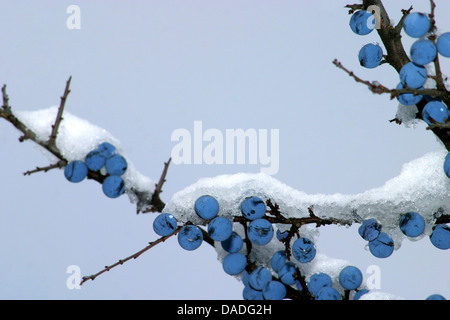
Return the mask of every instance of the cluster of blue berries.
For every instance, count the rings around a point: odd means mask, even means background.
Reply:
[[[357,231],[361,237],[369,242],[369,250],[376,258],[387,258],[394,252],[394,241],[388,234],[381,232],[382,226],[374,218],[363,221],[363,222]],[[409,212],[402,215],[401,216],[398,223],[400,229],[403,234],[409,237],[414,238],[422,235],[425,229],[425,221],[421,215],[416,212]],[[445,224],[438,224],[433,229],[430,238],[431,243],[437,248],[445,250],[450,248],[450,228]]]
[[[436,41],[425,38],[429,31],[431,26],[430,20],[426,14],[414,12],[409,14],[404,18],[403,29],[408,36],[418,39],[412,45],[410,49],[410,57],[412,61],[404,65],[400,71],[400,82],[395,89],[402,89],[407,88],[421,90],[427,79],[428,74],[425,66],[434,61],[438,54],[444,57],[450,57],[450,31],[439,36]],[[422,119],[430,125],[434,123],[444,123],[449,121],[450,117],[450,111],[440,98],[436,98],[425,95],[410,93],[403,93],[397,97],[400,103],[404,105],[415,105],[425,98],[427,102],[422,112]],[[357,35],[366,35],[373,31],[375,24],[375,17],[370,12],[363,10],[359,10],[353,14],[350,20],[350,27]],[[361,66],[368,68],[374,68],[380,65],[383,57],[383,49],[376,43],[371,43],[362,47],[359,53],[359,59]]]
[[[77,160],[69,162],[65,168],[64,173],[67,180],[76,183],[83,181],[88,176],[88,171],[99,172],[106,176],[102,183],[102,189],[104,194],[110,198],[116,198],[122,195],[125,191],[125,185],[121,176],[126,172],[128,165],[126,159],[116,151],[116,148],[110,143],[105,142],[100,144],[97,148],[89,152],[86,156],[84,160]]]

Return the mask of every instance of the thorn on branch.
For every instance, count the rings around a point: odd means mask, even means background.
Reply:
[[[59,127],[62,120],[62,116],[67,98],[67,97],[70,92],[70,84],[72,77],[73,76],[70,76],[66,83],[66,86],[64,92],[62,97],[61,95],[61,100],[57,115],[55,121],[54,125],[52,125],[52,131],[49,139],[48,142],[49,145],[55,145],[55,143]]]
[[[61,160],[56,163],[55,164],[44,167],[36,167],[36,169],[27,171],[23,173],[24,176],[43,171],[44,172],[48,172],[48,171],[56,168],[60,169],[66,166],[67,165],[67,161],[63,160]]]

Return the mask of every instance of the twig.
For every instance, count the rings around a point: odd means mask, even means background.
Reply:
[[[49,139],[48,142],[49,145],[54,145],[57,135],[59,126],[61,122],[64,109],[68,94],[70,93],[70,89],[69,89],[72,76],[70,76],[66,83],[66,85],[63,96],[61,96],[61,100],[57,115],[55,121],[54,125],[52,125],[52,131]]]
[[[141,255],[158,244],[163,242],[169,238],[175,235],[180,231],[182,227],[178,226],[175,231],[175,232],[168,236],[164,236],[155,241],[149,243],[149,245],[137,252],[131,255],[124,259],[121,259],[117,262],[109,266],[105,266],[105,268],[95,274],[89,276],[85,276],[83,277],[81,283],[80,281],[80,286],[84,284],[86,281],[90,280],[94,280],[100,275],[118,266],[123,264],[128,261],[132,259],[136,259]]]
[[[450,122],[446,122],[448,123],[433,123],[433,124],[428,126],[427,128],[426,126],[426,130],[441,129],[450,129]]]
[[[11,109],[9,105],[9,97],[6,92],[6,84],[2,87],[2,91],[3,103],[2,107],[5,111],[10,113],[11,111]]]
[[[349,8],[350,9],[348,13],[351,14],[353,14],[355,11],[363,9],[363,5],[361,4],[349,4],[345,6],[345,8]]]
[[[28,171],[23,173],[25,175],[31,175],[31,174],[43,171],[43,172],[47,172],[50,170],[57,168],[59,168],[59,169],[67,165],[67,161],[63,160],[60,160],[55,164],[44,167],[36,167],[36,169]]]

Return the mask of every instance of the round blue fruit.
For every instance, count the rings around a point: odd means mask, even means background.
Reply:
[[[105,156],[107,158],[114,154],[116,151],[116,147],[113,145],[107,142],[103,142],[105,143],[101,143],[97,148],[98,151],[102,152]]]
[[[400,103],[404,105],[414,105],[418,103],[422,100],[423,96],[418,94],[419,95],[415,95],[412,93],[402,93],[397,96],[397,98]],[[400,82],[397,86],[396,88],[397,90],[404,89],[404,87],[402,83]],[[417,90],[419,90],[423,89],[423,87],[422,87]]]
[[[106,162],[106,157],[103,152],[102,152],[98,150],[94,150],[90,152],[89,152],[86,157],[85,159],[85,163],[89,170],[96,171],[100,171],[98,170],[102,169]]]
[[[172,234],[173,234],[177,227],[177,221],[175,217],[171,214],[167,213],[163,213],[159,215],[158,215],[153,222],[153,229],[155,233],[161,236],[168,236]]]
[[[404,214],[400,217],[399,224],[400,229],[406,236],[411,237],[416,237],[420,235],[424,232],[425,228],[425,222],[422,216],[419,214],[415,212],[409,212]]]
[[[448,58],[449,56],[450,58],[450,32],[447,32],[438,37],[436,45],[437,45],[437,50],[439,53],[441,55]]]
[[[425,65],[433,61],[436,57],[437,53],[437,49],[435,44],[431,40],[425,39],[419,39],[413,43],[410,49],[410,53],[411,59],[415,64],[420,65]]]
[[[179,233],[177,238],[179,244],[183,249],[191,251],[197,249],[202,244],[203,240],[203,235],[199,227],[192,225],[187,225],[183,227],[182,227]]]
[[[448,178],[449,177],[450,179],[450,151],[445,158],[444,163],[444,171]]]
[[[371,241],[377,238],[381,231],[382,227],[374,218],[372,218],[364,221],[358,229],[359,234],[364,240]]]
[[[414,12],[407,15],[404,20],[403,27],[405,33],[411,37],[416,38],[420,38],[426,35],[430,28],[430,23],[429,19],[426,14],[421,13],[417,12]]]
[[[224,240],[221,242],[222,248],[226,251],[230,253],[234,253],[239,251],[242,249],[243,245],[243,240],[240,235],[233,231],[228,239]]]
[[[306,284],[307,284],[308,291],[314,296],[316,296],[319,291],[324,287],[331,287],[332,285],[332,280],[330,276],[328,274],[324,273],[317,273],[312,275]]]
[[[341,271],[339,275],[339,282],[342,286],[345,289],[350,290],[354,290],[358,288],[362,283],[363,277],[362,273],[357,267],[353,266],[348,266],[341,270]]]
[[[316,296],[315,297],[316,300],[342,300],[342,298],[337,290],[331,287],[325,287],[321,289],[320,289]]]
[[[427,79],[427,71],[425,67],[417,65],[412,62],[407,62],[401,69],[399,74],[400,80],[404,87],[412,88],[413,89],[417,89],[423,86]]]
[[[264,299],[267,300],[281,300],[285,298],[286,294],[286,289],[285,285],[280,282],[275,280],[272,280],[266,284],[262,291]]]
[[[316,254],[316,249],[314,248],[314,244],[310,239],[306,238],[297,238],[299,239],[295,240],[292,246],[292,254],[296,260],[297,260],[302,263],[306,263],[309,262],[314,259],[314,258]]]
[[[104,180],[102,184],[102,188],[103,192],[107,197],[112,198],[116,198],[122,195],[125,191],[125,185],[123,179],[119,176],[109,176],[104,179]]]
[[[107,172],[111,175],[115,175],[119,176],[125,173],[127,169],[128,165],[126,159],[122,156],[118,154],[114,154],[106,159],[105,166]]]
[[[450,114],[449,116],[449,111],[445,105],[442,102],[438,101],[431,101],[427,103],[422,111],[422,117],[425,122],[430,125],[434,123],[444,123],[448,121]]]
[[[231,236],[232,230],[232,224],[230,220],[224,217],[216,217],[209,222],[208,227],[208,233],[213,240],[218,241],[223,241],[227,239]]]
[[[362,290],[357,291],[354,296],[353,299],[354,300],[359,300],[361,297],[362,296],[365,294],[370,292],[370,291],[366,289],[362,289]]]
[[[369,12],[365,10],[360,10],[358,11],[357,11],[351,16],[349,24],[352,31],[357,34],[360,35],[366,35],[373,31],[373,30],[375,26],[375,18],[372,13]]]
[[[247,230],[248,239],[253,243],[259,245],[264,245],[268,243],[272,240],[273,236],[273,228],[271,223],[265,219],[261,218],[251,221],[249,224]]]
[[[271,264],[272,268],[275,272],[279,272],[281,268],[285,264],[287,259],[287,255],[285,251],[283,250],[281,250],[274,253],[271,259]]]
[[[240,208],[243,215],[245,217],[250,220],[253,220],[261,218],[266,214],[266,206],[263,200],[258,197],[253,196],[253,197],[246,198],[241,204]]]
[[[237,252],[235,253],[231,253],[227,255],[224,259],[222,263],[223,268],[226,273],[230,275],[237,275],[243,272],[244,271],[247,264],[247,260],[246,256],[241,253]]]
[[[447,299],[443,296],[439,294],[433,294],[429,296],[425,299],[428,300],[445,300]]]
[[[264,286],[269,282],[272,280],[272,275],[270,271],[266,268],[261,266],[258,266],[250,273],[249,278],[249,284],[253,289],[258,290],[263,290]]]
[[[431,235],[430,236],[430,240],[435,247],[444,250],[446,250],[450,248],[450,227],[447,225],[443,224],[439,224],[434,227]]]
[[[360,62],[360,65],[366,68],[375,68],[380,65],[380,63],[383,57],[383,52],[381,47],[377,44],[370,43],[372,44],[367,44],[360,49],[358,57]]]
[[[294,274],[296,271],[296,267],[294,263],[290,261],[287,261],[280,269],[278,272],[278,275],[281,281],[282,282],[287,285],[291,285],[295,284],[296,280],[294,276]]]
[[[262,291],[255,290],[249,286],[245,286],[243,290],[243,299],[246,300],[264,300],[264,298],[262,292]]]
[[[217,200],[213,197],[209,195],[203,195],[197,199],[194,205],[194,209],[197,215],[206,220],[209,220],[215,218],[219,211],[219,204]]]
[[[276,238],[281,241],[282,240],[286,239],[289,234],[289,231],[286,231],[282,232],[278,229],[276,233]]]
[[[390,256],[393,252],[394,250],[394,242],[392,238],[388,235],[385,233],[381,232],[378,237],[374,240],[369,242],[369,250],[375,257],[382,258],[386,258]]]
[[[88,172],[88,169],[84,162],[80,160],[77,160],[69,162],[65,168],[64,173],[66,179],[71,182],[76,183],[83,181],[87,176]]]

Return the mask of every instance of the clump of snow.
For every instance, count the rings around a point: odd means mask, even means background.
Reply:
[[[144,193],[151,196],[155,187],[155,182],[151,179],[143,175],[137,170],[132,162],[125,154],[119,140],[106,130],[93,124],[86,120],[73,115],[65,110],[57,133],[56,146],[62,155],[67,161],[84,160],[87,154],[96,148],[100,144],[104,142],[110,143],[116,147],[117,152],[126,158],[128,165],[127,171],[122,176],[125,183],[126,192],[130,198],[132,203],[138,202],[139,195],[136,193]],[[48,141],[54,123],[58,112],[58,106],[53,106],[49,108],[35,111],[16,111],[15,114],[17,118],[36,134],[38,140],[42,142]],[[51,163],[55,163],[59,160],[44,148],[38,147],[49,160]]]

